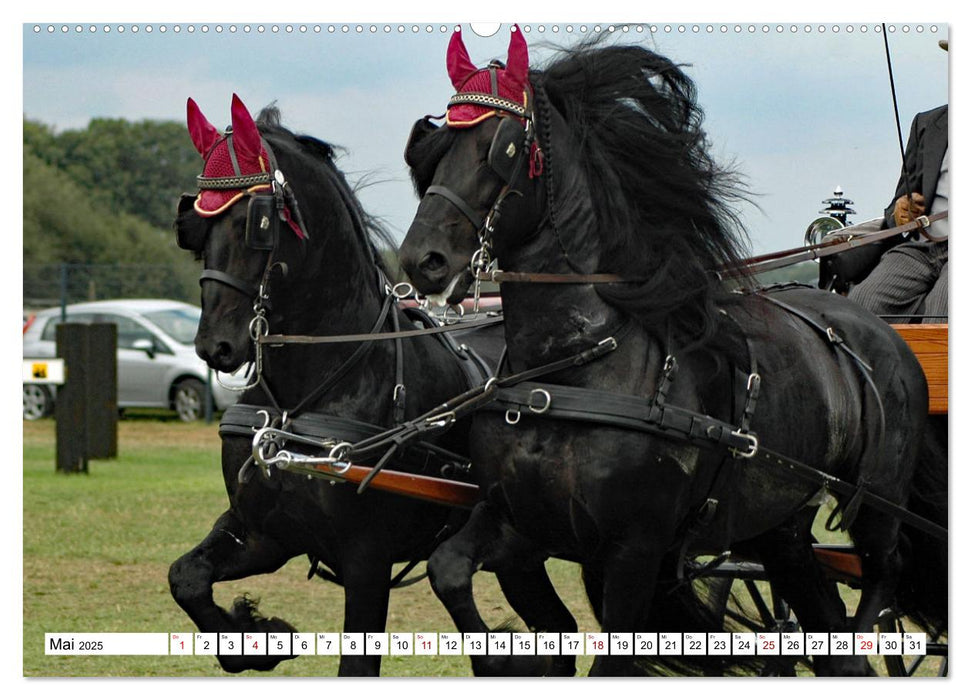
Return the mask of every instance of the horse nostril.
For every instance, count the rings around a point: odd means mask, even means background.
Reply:
[[[222,341],[217,344],[213,359],[222,360],[230,357],[233,353],[233,349],[229,342]]]

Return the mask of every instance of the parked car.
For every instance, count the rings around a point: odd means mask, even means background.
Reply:
[[[142,300],[114,300],[75,304],[66,306],[66,321],[83,323],[104,322],[117,325],[117,404],[120,409],[136,407],[157,407],[175,410],[183,421],[195,421],[204,415],[208,366],[196,355],[193,343],[202,310],[190,304],[169,300],[146,299]],[[60,307],[37,312],[25,325],[23,336],[23,358],[51,358],[56,356],[56,327],[61,321]],[[24,383],[23,388],[23,418],[31,420],[48,415],[53,409],[55,393],[49,385]],[[236,401],[239,394],[223,387],[214,378],[211,385],[215,409],[223,410]],[[241,387],[245,382],[243,372],[232,375],[220,375],[220,381],[227,385]]]

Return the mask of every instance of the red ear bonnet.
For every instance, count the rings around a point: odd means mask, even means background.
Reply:
[[[446,60],[449,76],[456,92],[447,111],[447,124],[454,128],[464,128],[473,126],[501,111],[511,112],[502,108],[501,102],[513,103],[520,108],[525,108],[528,104],[530,89],[528,78],[528,49],[518,25],[514,25],[511,32],[506,64],[479,69],[471,62],[459,31],[454,32],[449,43]],[[500,103],[494,107],[487,104],[476,104],[462,101],[462,96],[469,94],[498,98]]]
[[[220,133],[205,117],[193,99],[189,98],[187,102],[187,124],[191,139],[196,149],[204,159],[210,150],[221,137]]]
[[[247,109],[238,96],[234,93],[232,98],[231,111],[231,120],[234,143],[238,157],[248,160],[259,161],[263,153],[262,140],[254,120]],[[253,164],[262,171],[267,170],[266,159],[261,162]]]
[[[448,73],[453,85],[456,90],[460,90],[467,79],[479,69],[471,62],[462,38],[461,31],[457,30],[453,34],[449,43],[446,60]]]
[[[190,97],[187,107],[189,132],[195,146],[205,160],[202,177],[215,178],[257,174],[269,171],[269,160],[254,120],[238,96],[234,94],[231,107],[232,129],[231,134],[222,135],[205,118],[194,101]],[[243,189],[202,189],[195,202],[195,210],[201,217],[217,216],[245,195]],[[253,186],[249,191],[268,190],[272,188],[269,184]],[[231,146],[235,154],[235,160],[230,150]]]

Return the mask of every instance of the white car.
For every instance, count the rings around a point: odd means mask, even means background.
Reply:
[[[117,325],[117,404],[119,408],[140,407],[157,407],[175,410],[183,421],[192,421],[204,417],[206,389],[209,367],[195,354],[194,341],[201,314],[199,307],[178,301],[155,299],[102,301],[69,305],[65,309],[67,322],[93,323],[113,323]],[[61,309],[57,307],[38,312],[26,322],[23,334],[23,359],[56,357],[56,327],[61,320]],[[54,394],[47,385],[24,383],[23,388],[23,418],[31,420],[48,415],[53,408]],[[239,394],[220,385],[219,381],[229,386],[242,387],[246,381],[242,371],[232,375],[220,375],[217,382],[214,373],[211,383],[214,407],[222,411],[237,400]]]

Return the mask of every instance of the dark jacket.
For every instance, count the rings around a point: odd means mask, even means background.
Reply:
[[[908,178],[910,190],[922,194],[925,198],[926,211],[929,213],[935,193],[941,166],[948,144],[948,106],[944,105],[929,111],[917,114],[913,121],[905,152],[904,163],[894,197],[885,211],[884,228],[891,228],[896,226],[893,215],[896,199],[908,193]]]

